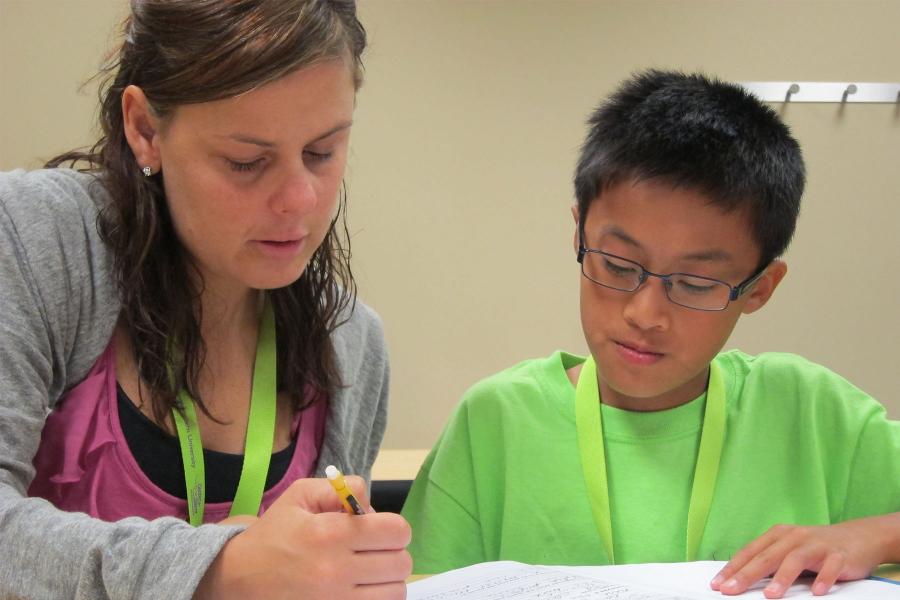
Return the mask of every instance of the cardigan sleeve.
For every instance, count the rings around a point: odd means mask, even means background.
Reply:
[[[173,517],[148,521],[136,517],[110,524],[81,513],[64,513],[43,499],[26,497],[26,491],[34,476],[33,459],[39,445],[44,422],[55,401],[84,377],[107,343],[114,328],[119,308],[109,255],[96,230],[98,207],[106,199],[102,188],[92,176],[63,169],[30,172],[18,171],[0,174],[0,549],[0,597],[33,598],[155,598],[188,599],[218,551],[241,528],[212,525],[194,528]]]

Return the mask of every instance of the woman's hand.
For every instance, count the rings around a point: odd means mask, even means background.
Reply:
[[[233,516],[230,516],[218,522],[219,525],[241,525],[249,527],[252,524],[258,521],[259,517],[251,515],[237,515]]]
[[[253,597],[307,599],[387,600],[405,598],[405,580],[412,571],[411,557],[405,549],[411,538],[411,528],[401,516],[391,513],[372,513],[354,517],[343,512],[339,497],[325,479],[303,479],[296,482],[259,518],[252,521],[248,528],[228,541],[201,581],[195,594],[195,599],[212,598],[220,599]],[[358,477],[346,477],[347,482],[363,506],[368,505],[364,481]]]
[[[711,588],[727,595],[741,594],[759,580],[773,574],[771,582],[762,590],[766,598],[780,598],[805,570],[818,573],[811,587],[814,595],[825,595],[836,581],[865,578],[880,563],[893,562],[900,553],[900,513],[859,519],[828,526],[801,526],[777,525],[739,551],[711,582]]]

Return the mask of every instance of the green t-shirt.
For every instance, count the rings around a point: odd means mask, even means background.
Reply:
[[[416,573],[435,573],[487,560],[513,560],[542,564],[609,564],[589,503],[581,462],[575,419],[575,391],[565,372],[585,359],[559,352],[547,358],[523,362],[470,388],[422,467],[402,511],[413,527],[412,551]],[[882,406],[833,372],[793,355],[773,353],[753,357],[733,350],[716,357],[726,388],[726,435],[714,494],[697,559],[727,560],[742,546],[777,523],[825,524],[900,510],[900,422],[887,420]],[[706,395],[679,407],[659,412],[633,412],[601,406],[614,547],[617,563],[685,561],[687,516]]]

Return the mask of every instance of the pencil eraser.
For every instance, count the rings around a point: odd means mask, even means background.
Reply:
[[[340,474],[337,468],[333,465],[328,465],[325,470],[325,473],[328,479],[333,480],[337,478]]]

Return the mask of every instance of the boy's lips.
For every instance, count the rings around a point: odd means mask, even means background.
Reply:
[[[665,354],[653,351],[649,347],[639,344],[635,344],[627,342],[614,341],[615,346],[620,356],[628,362],[637,365],[649,365],[658,362]]]

